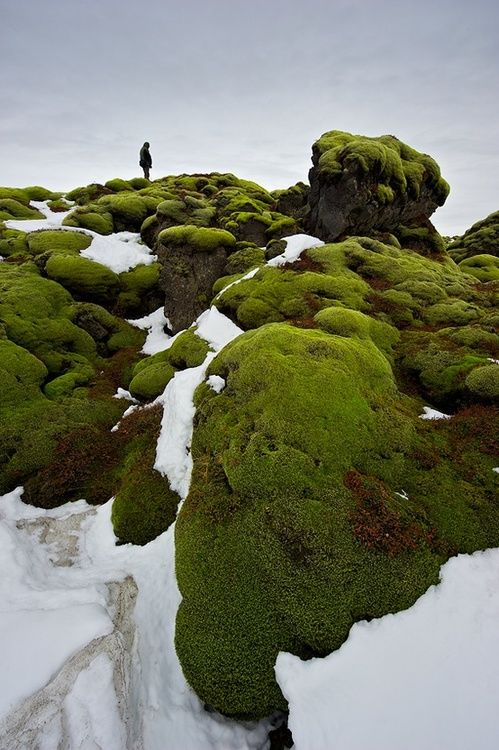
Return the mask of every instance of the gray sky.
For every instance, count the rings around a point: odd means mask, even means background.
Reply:
[[[455,235],[499,207],[499,3],[492,0],[277,0],[42,0],[0,0],[0,185],[41,184],[61,191],[94,181],[139,175],[137,151],[144,140],[150,140],[154,166],[152,178],[181,172],[230,171],[273,189],[307,179],[311,145],[325,130],[338,129],[373,136],[389,132],[435,158],[453,189],[446,205],[433,216],[439,231]]]

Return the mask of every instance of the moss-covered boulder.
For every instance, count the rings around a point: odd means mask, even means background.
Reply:
[[[341,334],[297,329],[285,324],[270,324],[242,335],[215,358],[207,372],[222,377],[227,384],[219,395],[203,384],[196,393],[197,410],[192,449],[194,468],[189,494],[179,514],[176,529],[176,571],[182,598],[176,624],[176,648],[186,678],[205,703],[232,717],[260,717],[286,705],[273,676],[276,653],[282,649],[306,657],[326,654],[342,645],[353,622],[408,608],[438,578],[440,565],[454,550],[479,548],[499,538],[499,513],[494,501],[490,456],[477,506],[468,503],[474,480],[460,476],[461,467],[430,460],[435,450],[431,428],[419,420],[414,403],[398,394],[389,362],[369,337],[369,323],[359,316],[329,324]]]
[[[175,519],[179,496],[170,489],[167,479],[154,469],[156,446],[161,420],[161,407],[153,406],[138,411],[122,421],[116,434],[117,442],[125,454],[125,458],[121,461],[117,471],[117,477],[119,484],[112,507],[112,520],[114,531],[121,543],[146,544],[167,529]]]
[[[327,241],[349,234],[369,234],[372,230],[393,231],[399,225],[412,226],[428,219],[438,206],[442,206],[449,192],[449,186],[441,176],[439,167],[430,156],[420,153],[390,135],[375,138],[353,135],[339,131],[331,131],[323,135],[312,147],[313,166],[309,174],[310,186],[308,223],[311,233]]]
[[[80,251],[89,247],[92,241],[91,237],[83,233],[63,230],[43,230],[29,233],[26,237],[30,255],[35,256],[44,255],[48,256],[53,254],[66,255],[75,255],[80,253]]]
[[[195,328],[191,327],[177,337],[172,345],[166,352],[169,361],[172,366],[179,370],[196,367],[202,364],[206,357],[210,349],[206,341],[200,337],[195,332]]]
[[[108,303],[114,300],[118,293],[119,287],[119,278],[113,271],[99,263],[77,255],[51,255],[48,259],[44,269],[47,276],[65,287],[73,294],[80,298],[103,301]]]
[[[157,248],[158,259],[162,266],[160,285],[166,296],[165,307],[165,315],[171,321],[173,333],[189,327],[202,311],[208,307],[212,296],[212,287],[217,278],[222,275],[227,259],[228,252],[235,246],[236,240],[230,232],[214,228],[203,228],[192,225],[184,225],[164,230],[159,234]]]
[[[499,210],[491,214],[484,219],[477,222],[460,237],[449,244],[448,251],[453,258],[457,263],[475,256],[490,255],[497,257],[499,256]]]
[[[105,206],[99,206],[96,204],[91,204],[87,206],[73,210],[69,215],[64,218],[63,222],[63,226],[83,228],[104,235],[108,235],[114,232],[114,226],[113,217],[110,211],[105,210]]]
[[[129,271],[119,274],[120,292],[118,297],[116,311],[128,317],[136,317],[151,313],[163,304],[164,296],[160,289],[159,280],[161,267],[159,263],[154,263],[147,265],[139,265]]]
[[[487,254],[474,255],[461,261],[459,264],[460,269],[465,273],[473,275],[481,282],[499,281],[499,256]]]
[[[162,393],[168,383],[174,375],[175,371],[169,363],[156,361],[137,371],[134,375],[129,385],[130,393],[135,397],[140,399],[149,400],[154,399]]]
[[[0,198],[0,221],[15,219],[25,220],[26,219],[41,219],[46,218],[39,210],[12,198]]]

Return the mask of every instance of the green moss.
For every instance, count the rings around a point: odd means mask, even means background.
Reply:
[[[56,283],[21,268],[9,267],[5,264],[0,264],[0,287],[2,291],[0,298],[0,320],[3,321],[8,339],[25,348],[45,363],[50,371],[60,373],[62,361],[71,362],[71,353],[79,354],[92,359],[96,353],[95,344],[89,335],[70,321],[72,299],[66,291]]]
[[[83,257],[77,256],[52,255],[47,261],[45,271],[48,277],[56,281],[76,295],[94,299],[112,300],[119,288],[119,279],[117,275],[105,266]]]
[[[40,396],[40,388],[48,373],[46,366],[38,359],[25,349],[6,339],[0,339],[0,371],[2,383],[2,403],[4,407],[13,403],[19,403],[23,398],[27,401]]]
[[[90,246],[92,238],[82,233],[62,230],[42,230],[27,234],[27,241],[30,253],[35,256],[46,253],[67,255],[76,254]]]
[[[160,395],[164,390],[167,384],[174,375],[174,369],[167,362],[156,362],[145,367],[135,374],[130,383],[129,388],[131,394],[135,397],[143,399],[153,399]]]
[[[103,195],[108,194],[112,191],[103,185],[97,183],[93,183],[83,187],[78,187],[67,193],[65,196],[67,200],[76,202],[78,205],[82,206],[90,203],[96,200]]]
[[[216,209],[208,203],[205,199],[201,199],[185,196],[183,200],[177,199],[164,201],[157,206],[157,216],[160,222],[164,225],[165,219],[170,226],[175,226],[184,224],[202,227],[209,227],[212,223],[216,213]]]
[[[112,215],[114,227],[115,231],[131,231],[138,232],[145,218],[150,215],[154,214],[160,199],[152,196],[143,196],[131,191],[118,193],[114,195],[105,195],[98,199],[97,206],[100,210],[108,212]]]
[[[110,180],[105,183],[105,187],[115,193],[132,190],[132,187],[130,183],[120,178],[115,178]]]
[[[484,219],[477,222],[460,237],[450,243],[447,250],[457,263],[475,256],[490,255],[497,257],[499,254],[499,210],[488,216]]]
[[[262,266],[265,262],[265,254],[264,250],[251,243],[250,245],[240,249],[230,255],[224,270],[227,275],[237,274],[246,272],[257,266]]]
[[[129,464],[130,473],[115,498],[112,509],[112,520],[114,532],[121,542],[142,545],[146,544],[165,531],[175,521],[176,509],[179,499],[178,495],[170,490],[167,480],[151,468],[147,470],[138,462]]]
[[[150,184],[149,180],[140,177],[136,177],[129,180],[128,182],[131,187],[135,190],[141,190],[145,188],[149,188]]]
[[[27,194],[30,200],[37,201],[42,201],[55,200],[61,197],[61,193],[57,193],[49,190],[49,189],[39,186],[30,186],[23,188],[23,192]]]
[[[482,400],[499,402],[499,366],[494,363],[482,367],[478,367],[472,370],[467,376],[465,382],[466,386],[472,394]]]
[[[117,434],[119,438],[124,431],[126,457],[119,470],[120,484],[113,503],[111,519],[115,533],[121,543],[129,543],[142,545],[148,543],[168,528],[175,519],[177,505],[180,497],[171,490],[167,480],[153,468],[155,460],[156,446],[161,409],[149,407],[140,411],[123,421],[128,423],[135,417],[138,422],[131,440],[127,437],[128,427],[122,423]],[[140,425],[140,421],[144,422],[141,430],[137,429]]]
[[[268,226],[267,233],[268,238],[279,239],[286,236],[296,234],[298,230],[298,225],[295,219],[283,216],[273,212],[272,217],[272,223]]]
[[[119,274],[120,289],[121,289],[118,299],[118,306],[120,310],[128,312],[138,310],[149,295],[159,291],[158,281],[159,283],[160,263],[153,263],[153,264],[137,266],[130,271]]]
[[[75,388],[86,385],[92,380],[95,374],[95,368],[83,357],[73,356],[72,361],[72,368],[67,372],[57,377],[46,384],[44,390],[46,396],[51,399],[60,399],[71,395]]]
[[[30,198],[26,190],[18,188],[0,187],[0,200],[8,199],[16,201],[28,207],[30,200]]]
[[[499,280],[499,257],[486,254],[481,254],[479,255],[475,255],[460,262],[459,265],[460,269],[464,272],[475,276],[479,281],[484,282],[495,281]]]
[[[190,328],[178,335],[173,343],[167,351],[168,360],[172,366],[178,369],[184,369],[198,366],[203,363],[210,349],[206,341],[198,336],[193,328]]]
[[[9,257],[28,257],[28,247],[26,233],[21,231],[9,229],[5,228],[0,222],[0,256]]]
[[[440,234],[432,227],[411,227],[399,226],[397,230],[397,235],[403,248],[410,248],[423,255],[439,257],[446,253],[446,245],[444,240]]]
[[[209,252],[221,247],[230,248],[234,246],[236,241],[234,236],[229,232],[221,229],[201,228],[191,225],[173,227],[162,231],[158,238],[161,243],[165,245],[184,245],[202,252]]]
[[[360,312],[338,307],[330,307],[319,312],[314,318],[321,329],[331,334],[346,337],[356,337],[362,339],[371,339],[378,348],[388,356],[392,356],[393,348],[398,341],[400,336],[398,331],[392,326],[372,318]]]
[[[455,300],[451,301],[438,303],[427,308],[425,312],[425,318],[430,324],[435,325],[451,324],[456,326],[469,324],[480,317],[480,311],[478,307],[463,300]]]
[[[238,323],[245,329],[254,328],[269,322],[277,322],[289,319],[312,317],[320,309],[335,304],[343,304],[356,308],[363,305],[361,293],[366,292],[368,287],[354,274],[344,272],[338,275],[310,272],[299,273],[283,268],[264,267],[250,279],[245,280],[221,293],[214,302],[218,308],[236,318]],[[324,258],[324,253],[317,254],[310,252],[310,257],[320,262],[319,258]]]
[[[99,207],[98,209],[76,209],[69,214],[62,222],[64,226],[85,228],[103,235],[108,235],[114,232],[114,228],[113,217],[111,213]]]
[[[385,205],[389,204],[393,202],[395,198],[395,193],[393,189],[389,186],[381,183],[376,188],[376,194],[379,201],[381,205]]]
[[[37,209],[32,208],[14,199],[9,198],[0,199],[0,221],[12,219],[19,219],[23,220],[32,219],[42,219],[46,217]]]

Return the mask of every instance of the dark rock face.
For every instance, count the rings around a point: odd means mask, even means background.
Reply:
[[[416,151],[392,136],[382,136],[378,139],[351,135],[337,130],[323,135],[313,146],[312,155],[313,166],[309,174],[310,185],[308,227],[311,233],[326,241],[332,241],[347,235],[361,235],[379,231],[393,232],[400,224],[410,226],[429,217],[437,207],[443,204],[448,193],[448,186],[441,176],[438,166],[431,157]]]
[[[196,247],[185,245],[166,245],[158,242],[157,250],[158,258],[162,266],[160,278],[160,288],[165,292],[165,314],[171,324],[171,329],[173,334],[189,327],[196,318],[207,308],[212,297],[212,288],[214,283],[222,274],[227,261],[227,251],[222,246],[202,252]]]

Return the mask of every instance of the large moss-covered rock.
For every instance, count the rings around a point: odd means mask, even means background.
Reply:
[[[313,166],[309,174],[310,186],[308,221],[311,233],[327,241],[349,234],[369,234],[372,230],[393,231],[398,225],[411,226],[418,225],[432,214],[438,206],[443,205],[449,191],[448,185],[441,176],[439,167],[432,158],[413,149],[392,136],[387,135],[376,138],[353,135],[339,131],[331,131],[323,135],[312,147]]]
[[[176,526],[177,576],[183,599],[177,616],[176,647],[186,677],[204,702],[228,715],[259,717],[286,705],[274,678],[274,661],[280,649],[303,656],[324,655],[340,646],[354,621],[408,608],[438,577],[439,566],[453,549],[476,549],[499,537],[499,515],[493,499],[491,470],[476,508],[469,506],[470,481],[460,480],[449,466],[431,464],[432,440],[417,433],[427,429],[409,400],[399,396],[388,360],[369,337],[369,325],[360,316],[335,324],[342,335],[300,330],[285,324],[270,324],[239,337],[216,357],[207,371],[227,381],[219,395],[203,384],[196,393],[197,410],[192,449],[194,468],[190,492],[180,512]]]
[[[489,255],[499,257],[499,210],[488,216],[484,219],[477,222],[460,237],[453,241],[448,247],[448,251],[453,258],[457,263],[475,256]]]
[[[235,246],[236,240],[230,232],[213,228],[202,228],[191,225],[185,225],[164,230],[159,234],[157,248],[158,259],[162,266],[160,284],[166,296],[165,307],[165,315],[171,321],[173,334],[189,326],[207,306],[211,300],[213,284],[223,273],[229,251]]]

